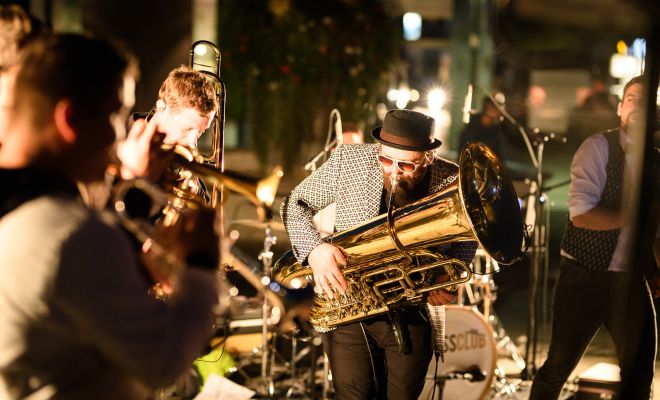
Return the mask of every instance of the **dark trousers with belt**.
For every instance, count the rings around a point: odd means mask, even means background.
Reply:
[[[573,260],[562,258],[561,269],[554,296],[551,340],[547,359],[536,375],[532,386],[530,399],[557,399],[565,382],[577,365],[600,326],[604,325],[608,330],[614,342],[623,380],[627,382],[626,393],[619,393],[620,399],[649,399],[653,377],[656,346],[655,312],[649,290],[644,278],[627,272],[598,271],[587,269]]]
[[[411,354],[401,354],[388,317],[377,317],[362,322],[345,325],[323,335],[324,348],[330,362],[336,399],[367,400],[375,399],[404,400],[417,400],[423,388],[425,376],[432,356],[431,329],[429,323],[417,308],[402,313],[402,322],[407,329],[412,345]]]

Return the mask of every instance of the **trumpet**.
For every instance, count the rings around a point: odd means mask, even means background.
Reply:
[[[269,220],[272,216],[271,207],[276,195],[280,180],[283,175],[282,166],[275,166],[270,175],[261,179],[249,177],[233,171],[219,171],[214,167],[205,163],[204,157],[198,154],[197,150],[180,144],[169,145],[165,144],[160,148],[166,151],[170,151],[174,154],[170,166],[183,170],[187,179],[198,177],[208,184],[228,189],[245,197],[256,207],[259,218],[263,221]],[[181,197],[189,199],[197,203],[192,197],[182,193]]]
[[[205,208],[216,209],[218,206],[206,205],[199,196],[185,190],[187,184],[181,183],[167,190],[159,185],[143,178],[118,182],[114,187],[111,202],[119,222],[141,242],[149,241],[156,255],[163,258],[166,270],[166,275],[171,276],[181,269],[181,262],[177,261],[155,240],[154,224],[151,218],[161,209],[162,215],[158,223],[167,226],[173,225],[178,219],[179,215],[189,208]],[[193,149],[179,144],[162,146],[161,150],[172,153],[171,166],[182,170],[187,179],[200,178],[210,184],[220,186],[244,196],[256,207],[259,217],[264,221],[268,220],[272,214],[271,209],[283,172],[281,166],[276,166],[269,176],[259,179],[244,176],[230,171],[220,172],[213,167],[203,163],[203,158]],[[130,204],[129,196],[133,196],[133,202],[140,205]]]

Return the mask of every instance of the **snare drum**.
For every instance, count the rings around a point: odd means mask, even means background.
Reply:
[[[485,399],[490,391],[495,372],[497,358],[496,345],[491,327],[484,319],[481,313],[470,307],[454,305],[446,305],[446,332],[445,337],[446,345],[445,360],[438,363],[437,373],[434,377],[436,363],[434,357],[429,366],[424,387],[419,400],[430,400],[436,381],[438,383],[433,400],[443,399],[462,400]]]

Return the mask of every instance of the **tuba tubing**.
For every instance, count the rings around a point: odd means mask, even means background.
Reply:
[[[424,297],[424,293],[444,287],[453,288],[469,279],[473,271],[460,260],[447,258],[434,252],[435,247],[462,241],[477,241],[492,258],[502,265],[512,264],[523,257],[523,223],[515,189],[495,154],[484,144],[474,142],[467,144],[460,157],[458,179],[444,189],[411,204],[395,209],[390,218],[385,214],[324,239],[346,254],[347,264],[340,267],[350,286],[347,294],[331,301],[316,297],[311,323],[319,331],[328,331],[337,326],[387,312],[404,302],[419,303]],[[313,282],[311,267],[301,264],[290,251],[277,261],[273,269],[273,279],[286,287],[296,287]],[[440,284],[432,284],[429,276],[442,269],[451,279]],[[433,261],[415,265],[409,261],[406,253],[415,258],[424,257]]]

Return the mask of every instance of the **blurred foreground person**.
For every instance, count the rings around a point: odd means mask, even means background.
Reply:
[[[640,177],[635,158],[640,156],[640,150],[635,141],[642,136],[633,134],[643,123],[644,80],[636,76],[625,85],[622,99],[617,108],[621,127],[593,135],[583,142],[575,154],[571,166],[571,182],[568,201],[569,219],[561,247],[561,269],[554,294],[552,331],[548,357],[534,379],[530,399],[557,399],[564,384],[577,365],[599,328],[605,326],[613,339],[623,380],[628,382],[628,392],[619,394],[620,399],[649,399],[653,380],[656,349],[655,311],[647,281],[642,273],[655,271],[657,266],[644,266],[636,270],[630,263],[631,228],[625,210],[631,206],[631,186],[636,183],[631,177]]]
[[[7,113],[14,99],[10,96],[15,76],[15,69],[21,50],[30,40],[46,31],[46,27],[35,18],[31,18],[18,4],[10,4],[8,5],[0,5],[0,146],[6,130],[5,123],[7,117]]]
[[[147,294],[150,285],[129,237],[113,223],[113,216],[92,211],[84,206],[75,183],[102,180],[116,141],[124,136],[126,118],[134,100],[136,67],[132,59],[106,43],[76,35],[54,35],[34,42],[25,49],[18,67],[14,89],[16,93],[7,136],[0,151],[0,178],[5,189],[0,198],[0,398],[115,399],[147,398],[154,388],[172,383],[197,357],[210,335],[218,298],[217,280],[214,276],[218,255],[217,241],[211,220],[185,214],[181,224],[170,228],[171,252],[190,265],[179,277],[175,291],[166,303]],[[96,68],[89,68],[89,59],[95,60]]]

